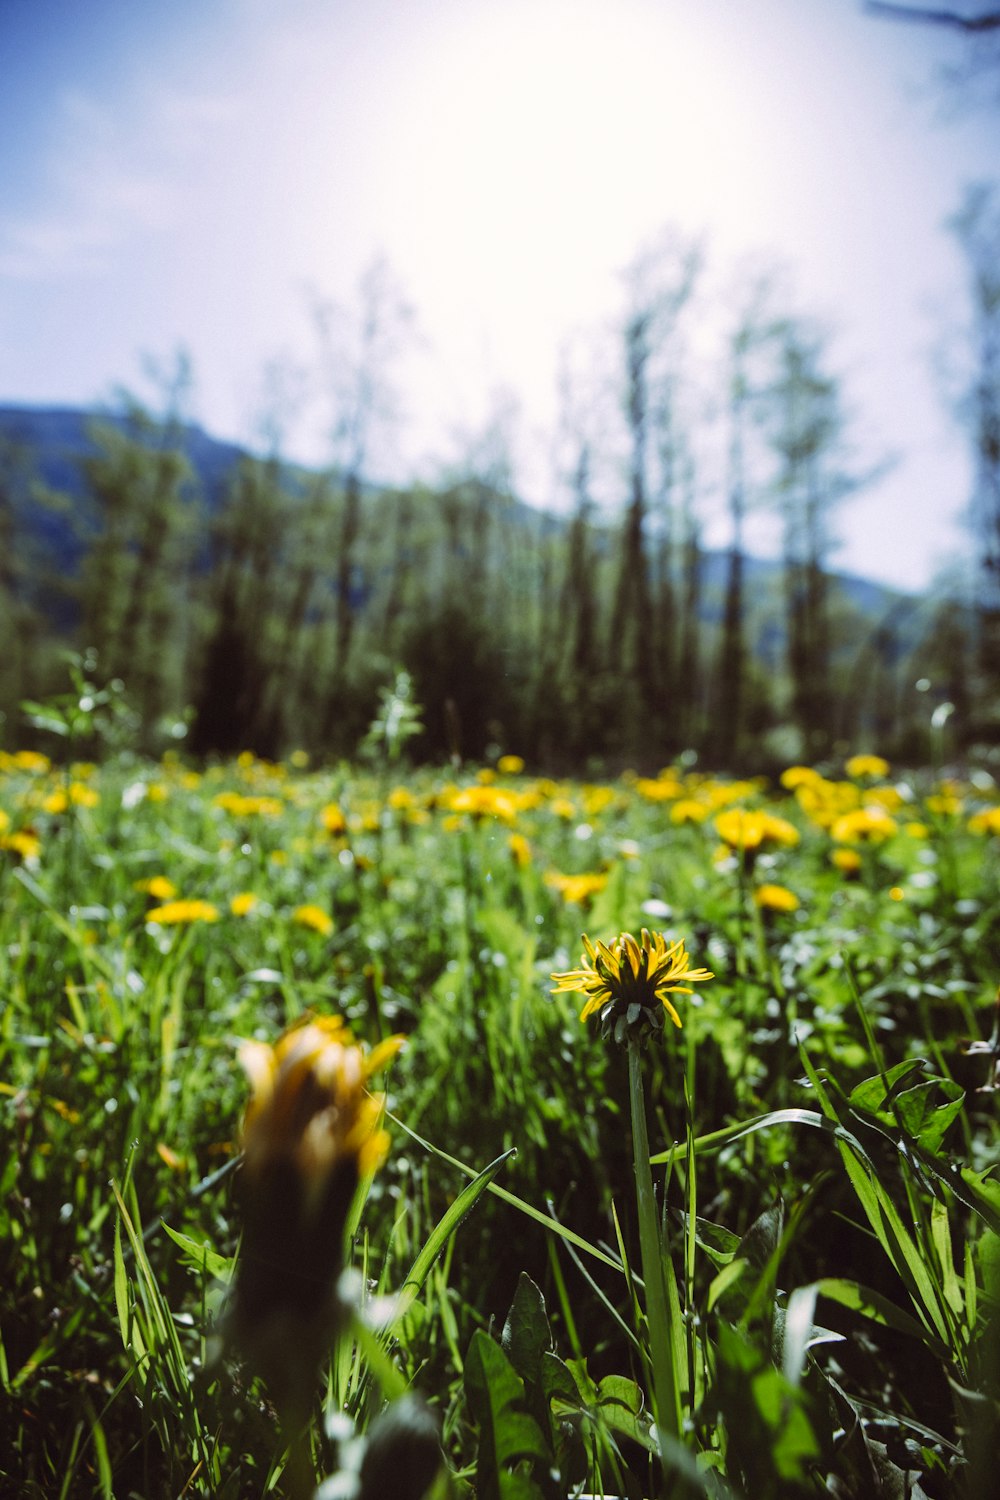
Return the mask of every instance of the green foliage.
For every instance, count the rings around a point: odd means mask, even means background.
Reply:
[[[233,1497],[363,1481],[366,1444],[419,1443],[434,1495],[654,1495],[663,1469],[692,1496],[919,1493],[974,1498],[989,1491],[999,1397],[1000,1187],[997,1183],[995,889],[1000,863],[988,784],[942,787],[930,779],[816,782],[820,804],[754,783],[727,783],[678,767],[654,781],[546,782],[507,767],[460,778],[396,767],[316,769],[252,758],[195,769],[175,756],[55,767],[38,753],[0,756],[0,1129],[0,1472],[26,1496],[183,1493]],[[235,1059],[240,1038],[269,1041],[306,1011],[338,1012],[369,1046],[396,1032],[407,1038],[388,1080],[391,1155],[352,1209],[343,1327],[320,1378],[306,1443],[287,1449],[266,1389],[228,1343],[227,1288],[239,1251],[238,1138],[247,1089]],[[679,1002],[684,1023],[640,1055],[651,1192],[636,1204],[631,1070],[548,979],[578,962],[581,929],[603,938],[647,924],[679,937],[716,978]],[[897,828],[846,876],[835,867],[825,802],[863,806],[879,794]],[[718,809],[732,805],[790,820],[800,841],[761,847],[752,861],[719,851]],[[776,882],[799,897],[792,912],[754,901]],[[668,1361],[677,1431],[662,1421]],[[201,903],[172,924],[169,901]],[[663,1307],[649,1299],[659,1265]]]

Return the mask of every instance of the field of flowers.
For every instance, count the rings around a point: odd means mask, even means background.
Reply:
[[[477,772],[264,763],[251,756],[197,771],[178,759],[59,765],[25,751],[0,757],[0,1097],[4,1148],[0,1156],[0,1488],[18,1496],[355,1495],[522,1497],[697,1495],[984,1496],[993,1490],[1000,1389],[1000,1190],[996,1090],[1000,1082],[1000,793],[989,774],[904,776],[871,754],[819,769],[792,766],[774,783],[713,778],[683,765],[602,785],[537,779],[513,755]]]

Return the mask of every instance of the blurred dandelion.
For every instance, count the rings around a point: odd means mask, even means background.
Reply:
[[[334,924],[332,918],[323,908],[311,903],[307,903],[297,907],[292,914],[292,920],[298,925],[318,933],[323,936],[327,936],[332,932]]]
[[[178,899],[151,908],[146,914],[146,922],[164,926],[172,926],[187,925],[198,922],[216,922],[219,917],[218,908],[206,900],[194,899]]]
[[[244,1042],[238,1055],[253,1090],[244,1120],[241,1186],[244,1232],[235,1288],[231,1325],[234,1340],[257,1373],[262,1374],[284,1419],[291,1424],[305,1420],[321,1363],[335,1338],[340,1318],[338,1283],[344,1264],[344,1236],[349,1210],[360,1183],[374,1172],[386,1154],[388,1138],[381,1125],[384,1098],[368,1089],[371,1078],[397,1054],[403,1039],[393,1036],[368,1053],[355,1042],[340,1017],[319,1017],[288,1029],[274,1046],[255,1041]]]

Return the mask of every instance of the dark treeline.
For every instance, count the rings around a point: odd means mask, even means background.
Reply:
[[[186,719],[186,747],[197,756],[252,750],[274,758],[298,746],[323,758],[357,751],[386,687],[405,669],[424,718],[417,754],[477,758],[510,750],[553,770],[662,765],[688,750],[710,765],[754,769],[866,747],[914,762],[997,740],[996,580],[1000,298],[996,287],[997,202],[985,192],[970,196],[956,227],[971,264],[979,354],[967,412],[979,470],[973,509],[980,587],[933,601],[848,585],[833,572],[839,504],[873,477],[853,468],[842,391],[820,331],[777,308],[773,284],[758,280],[717,325],[710,381],[696,336],[706,325],[700,249],[673,237],[631,268],[619,333],[608,347],[604,376],[567,368],[550,513],[518,502],[502,423],[437,485],[383,489],[371,484],[401,316],[379,275],[368,279],[356,353],[344,354],[327,313],[317,314],[335,414],[333,460],[325,472],[306,471],[283,458],[276,425],[267,455],[239,457],[211,491],[191,458],[190,427],[132,404],[118,421],[94,420],[91,451],[66,489],[40,483],[32,454],[9,441],[0,454],[0,612],[8,645],[0,673],[7,742],[19,736],[18,702],[60,690],[59,648],[93,651],[97,679],[123,682],[141,744],[155,750]],[[781,559],[765,567],[746,555],[747,524],[761,510],[770,512]],[[703,518],[710,508],[727,516],[728,546],[706,552]]]

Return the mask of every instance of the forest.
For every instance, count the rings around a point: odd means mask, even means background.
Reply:
[[[426,761],[518,752],[539,768],[656,767],[687,751],[709,766],[757,770],[866,743],[912,764],[997,743],[997,634],[1000,540],[1000,205],[994,191],[971,189],[953,227],[968,259],[971,309],[968,383],[960,412],[975,461],[975,493],[968,497],[969,568],[919,599],[839,577],[834,564],[847,502],[873,479],[853,462],[849,396],[816,320],[783,312],[775,280],[762,273],[744,288],[735,313],[699,296],[705,249],[672,231],[628,269],[622,319],[599,353],[566,362],[551,464],[551,506],[529,507],[514,493],[509,412],[500,400],[494,419],[433,482],[381,485],[374,480],[393,420],[393,360],[407,315],[384,262],[363,277],[356,309],[316,308],[319,360],[330,401],[330,464],[306,469],[283,454],[280,402],[264,415],[259,452],[219,446],[208,471],[199,458],[207,441],[182,415],[191,373],[182,354],[164,382],[160,411],[124,393],[117,411],[93,415],[86,440],[46,480],[45,458],[8,412],[0,458],[0,523],[4,539],[0,602],[9,648],[0,679],[6,738],[15,745],[24,728],[17,707],[66,688],[65,652],[89,653],[90,671],[145,750],[182,740],[195,756],[251,750],[272,758],[296,747],[331,758],[356,752],[384,691],[406,672],[425,717],[412,751]],[[747,552],[747,526],[768,517],[777,556],[765,565]],[[727,544],[705,547],[705,513],[725,512]]]

